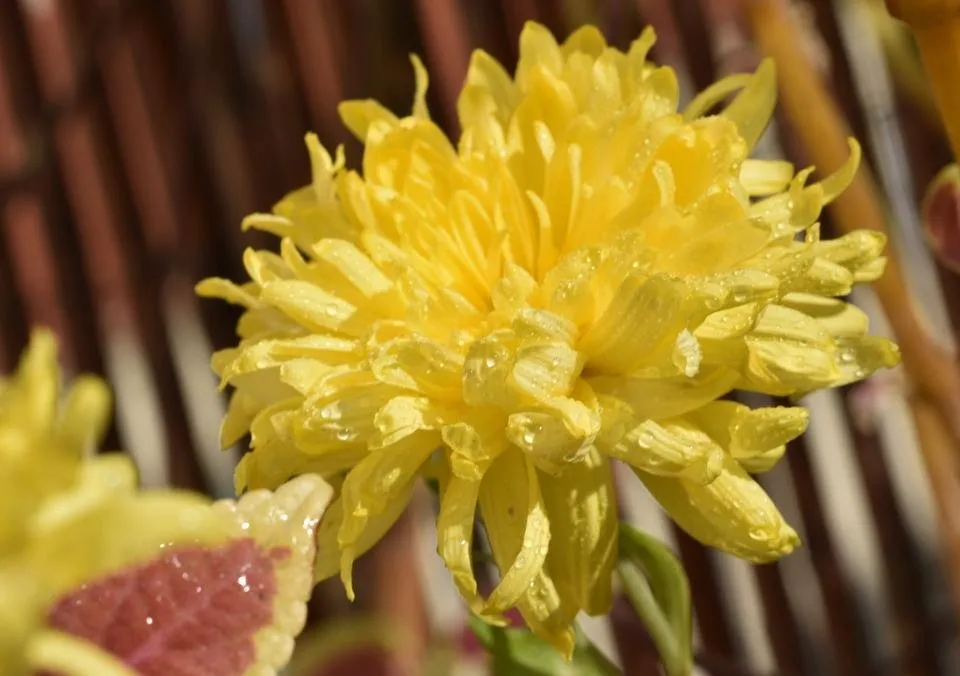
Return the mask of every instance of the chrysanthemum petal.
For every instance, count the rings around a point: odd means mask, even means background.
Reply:
[[[559,47],[553,35],[544,26],[528,20],[524,26],[520,36],[520,56],[516,72],[516,83],[523,90],[528,88],[531,72],[539,66],[558,74],[562,68],[563,60]]]
[[[748,159],[743,162],[740,173],[740,181],[747,193],[752,196],[768,195],[781,192],[788,186],[794,175],[794,166],[789,162],[777,160],[758,160]]]
[[[320,332],[338,332],[353,336],[362,335],[363,330],[354,319],[358,309],[346,301],[308,282],[295,280],[281,280],[267,283],[263,288],[261,299],[283,311],[288,317],[306,328]]]
[[[868,317],[862,310],[851,304],[837,299],[809,294],[793,293],[787,295],[780,299],[779,303],[784,306],[801,312],[815,319],[820,326],[831,336],[835,338],[860,336],[865,334],[868,329],[869,323]]]
[[[378,124],[393,126],[399,122],[395,115],[374,99],[346,101],[339,104],[338,109],[339,114],[345,125],[360,141],[366,141],[371,127]]]
[[[715,107],[724,101],[730,94],[743,88],[749,84],[753,76],[746,73],[737,73],[722,78],[697,94],[687,105],[683,112],[684,119],[690,121],[706,115]]]
[[[798,407],[767,407],[752,409],[739,403],[727,401],[716,401],[686,416],[727,450],[748,473],[760,473],[770,470],[784,453],[786,444],[802,434],[806,430],[809,414],[806,409]]]
[[[372,526],[378,530],[372,523],[390,514],[392,504],[403,500],[410,491],[419,468],[437,447],[440,440],[440,433],[416,432],[381,450],[373,451],[349,472],[341,488],[341,498],[343,502],[343,520],[336,535],[341,555],[341,578],[349,597],[353,599],[352,574],[353,562],[358,555],[365,531]]]
[[[537,635],[545,640],[556,649],[569,661],[572,657],[574,646],[574,637],[573,624],[578,610],[573,598],[565,598],[545,569],[540,569],[529,584],[527,593],[519,599],[517,605],[528,627]]]
[[[473,552],[473,529],[481,480],[464,479],[454,475],[448,483],[442,496],[437,524],[438,552],[452,576],[458,590],[472,612],[482,616],[488,623],[504,625],[506,620],[496,615],[484,613],[484,601],[478,593],[472,564]]]
[[[619,439],[603,446],[603,450],[611,457],[624,461],[636,469],[653,475],[685,479],[695,483],[705,484],[715,480],[723,468],[723,449],[709,436],[697,428],[678,420],[658,421],[629,418],[621,423],[623,432]],[[611,437],[618,426],[611,426]]]
[[[501,572],[501,580],[487,599],[485,613],[499,614],[515,604],[525,595],[530,584],[542,570],[551,539],[550,526],[540,491],[540,482],[532,462],[516,449],[510,449],[497,458],[483,478],[479,496],[482,518],[498,566]]]
[[[568,465],[559,475],[541,481],[541,491],[553,534],[547,561],[547,570],[562,595],[574,601],[570,604],[581,608],[592,615],[600,615],[609,611],[612,600],[611,582],[613,569],[616,565],[618,528],[616,501],[610,462],[593,448],[580,462]]]
[[[461,396],[461,376],[464,360],[461,354],[437,343],[417,338],[397,339],[385,346],[373,361],[371,369],[378,379],[387,384],[409,389],[441,400],[458,401]]]
[[[587,355],[592,367],[603,372],[628,374],[644,363],[648,364],[660,354],[668,361],[671,350],[667,349],[691,319],[686,307],[690,297],[689,288],[679,279],[660,276],[647,279],[631,276],[623,282],[607,309],[581,341],[579,349]]]
[[[259,447],[252,449],[241,457],[234,471],[234,487],[238,494],[248,490],[269,489],[281,485],[292,477],[307,474],[315,474],[325,478],[330,478],[353,467],[369,454],[369,450],[362,444],[345,445],[341,448],[331,449],[319,454],[302,452],[299,447],[292,443],[274,440],[270,440]]]
[[[208,278],[195,285],[195,291],[199,296],[207,298],[219,298],[236,305],[251,308],[259,305],[257,298],[243,285],[238,285],[229,280],[218,278]]]
[[[341,554],[338,543],[338,533],[343,521],[343,504],[341,495],[331,504],[320,523],[317,534],[317,554],[314,570],[315,580],[319,582],[337,575],[341,570]],[[368,519],[366,526],[358,540],[351,547],[352,558],[358,558],[371,549],[390,530],[407,508],[413,493],[414,486],[412,483],[388,503],[383,511]]]
[[[57,426],[57,436],[67,448],[83,449],[89,451],[98,446],[106,432],[112,412],[112,396],[106,384],[97,377],[81,376],[75,379],[66,396]]]
[[[888,339],[874,336],[862,336],[838,341],[839,349],[837,360],[842,376],[837,380],[836,385],[840,385],[858,381],[871,374],[883,368],[891,368],[899,364],[901,356],[898,346]]]
[[[722,473],[712,482],[706,485],[659,477],[641,472],[636,473],[651,493],[677,523],[690,535],[704,543],[748,560],[760,563],[774,560],[789,553],[800,542],[797,534],[785,521],[767,494],[740,466],[732,457],[726,457]]]
[[[449,462],[452,475],[468,481],[479,481],[489,467],[491,462],[507,448],[507,440],[503,431],[505,416],[500,412],[490,409],[477,409],[463,413],[460,420],[444,425],[441,431],[442,440],[450,452]]]
[[[744,88],[723,112],[723,116],[735,123],[741,136],[751,149],[756,145],[771,119],[776,102],[777,90],[776,68],[772,59],[765,59],[760,65]]]
[[[304,452],[319,453],[357,443],[364,444],[368,443],[376,430],[375,415],[393,397],[401,393],[399,389],[379,381],[368,371],[345,368],[331,373],[313,395],[301,406],[301,414],[295,422],[294,431],[294,441]]]
[[[416,117],[425,119],[429,119],[429,113],[426,102],[426,95],[429,84],[429,76],[427,71],[419,57],[411,53],[410,58],[415,74],[415,94],[412,114]]]
[[[507,420],[506,435],[513,444],[548,467],[576,458],[591,445],[600,430],[601,422],[599,413],[584,402],[568,397],[554,397],[543,401],[536,409],[511,414]]]
[[[696,378],[679,377],[663,379],[647,379],[612,376],[599,376],[588,378],[587,382],[598,395],[618,400],[628,407],[638,419],[660,419],[678,416],[695,409],[729,392],[738,380],[737,372],[724,368],[713,368],[708,370],[702,370]]]

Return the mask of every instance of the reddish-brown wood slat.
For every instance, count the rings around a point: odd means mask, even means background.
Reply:
[[[170,443],[180,449],[174,480],[201,487],[177,376],[172,370],[164,313],[173,292],[183,307],[196,304],[188,283],[209,274],[243,278],[240,252],[251,241],[275,249],[275,239],[239,233],[239,219],[309,180],[303,133],[312,127],[329,148],[348,138],[335,112],[342,98],[373,96],[399,113],[408,112],[414,83],[406,54],[420,52],[432,73],[430,101],[435,120],[453,130],[456,98],[472,45],[487,48],[512,70],[519,32],[528,18],[543,20],[562,40],[574,27],[571,17],[584,16],[569,0],[513,0],[476,6],[469,0],[367,0],[345,3],[334,0],[254,1],[266,16],[265,38],[237,35],[230,2],[104,0],[89,3],[0,1],[0,369],[10,369],[32,322],[51,323],[64,340],[68,370],[102,370],[102,345],[122,334],[148,349],[151,376],[159,389]],[[941,638],[954,631],[936,620],[921,598],[923,574],[876,438],[869,432],[855,431],[856,456],[872,518],[864,527],[877,529],[886,583],[898,629],[898,659],[889,665],[889,673],[934,674]],[[680,67],[685,61],[699,89],[717,74],[710,47],[719,25],[711,9],[736,7],[737,0],[687,0],[671,3],[642,0],[592,0],[583,4],[616,46],[626,46],[635,35],[637,13],[660,26],[661,42],[656,57]],[[867,673],[875,666],[857,634],[856,587],[846,580],[833,545],[841,535],[831,531],[806,453],[793,450],[786,461],[794,475],[807,529],[806,552],[814,559],[834,650],[844,673]],[[413,580],[415,563],[410,523],[406,521],[357,566],[358,612],[380,611],[427,632],[418,585],[395,586],[397,576]],[[679,548],[689,571],[705,649],[699,660],[707,673],[747,675],[712,554],[682,535]],[[803,660],[798,626],[786,594],[787,572],[775,565],[755,569],[765,626],[780,673],[796,673]],[[652,673],[651,650],[634,618],[614,616],[618,644],[640,648],[625,654],[629,673]],[[905,122],[918,191],[938,164],[937,136]],[[236,311],[221,303],[201,303],[206,329],[217,346],[232,344]],[[347,610],[340,583],[332,580],[316,619],[330,620]],[[839,90],[852,91],[844,79],[842,51],[826,29]],[[654,4],[669,7],[679,40],[671,43],[669,25],[649,8]],[[860,110],[846,105],[852,124],[862,130]],[[784,128],[784,146],[804,165]],[[358,143],[348,144],[352,167],[357,168]],[[412,646],[407,668],[414,670],[420,645]],[[815,4],[822,17],[833,14],[827,1]],[[37,18],[44,5],[56,20]]]
[[[93,286],[96,299],[100,332],[103,339],[124,333],[144,346],[160,398],[169,448],[176,449],[178,462],[170,462],[171,481],[180,485],[200,486],[200,477],[193,452],[180,392],[172,367],[158,302],[158,290],[141,254],[125,242],[122,208],[117,198],[119,182],[103,140],[103,131],[96,110],[88,105],[66,113],[54,126],[53,136],[69,200],[81,232],[81,247],[88,276]],[[84,45],[77,43],[75,27],[60,2],[22,4],[25,28],[37,67],[41,92],[50,105],[74,98],[78,83],[76,63]]]

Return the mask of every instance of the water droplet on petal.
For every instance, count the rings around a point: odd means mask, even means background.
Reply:
[[[388,487],[392,484],[396,482],[400,478],[401,470],[398,468],[393,468],[385,475],[384,480],[384,484]]]

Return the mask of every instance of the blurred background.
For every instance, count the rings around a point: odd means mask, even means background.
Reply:
[[[49,325],[60,335],[66,371],[104,373],[116,390],[116,420],[107,447],[127,449],[137,459],[146,486],[177,485],[224,497],[232,494],[232,467],[241,449],[221,453],[216,436],[225,405],[208,364],[211,351],[234,343],[235,309],[193,297],[193,283],[210,275],[242,279],[241,253],[246,246],[276,247],[275,241],[239,231],[240,220],[310,180],[303,133],[314,129],[328,148],[345,143],[349,165],[358,166],[361,148],[338,122],[335,105],[344,98],[377,98],[397,113],[408,112],[414,91],[408,52],[421,54],[432,74],[428,100],[434,119],[456,135],[455,102],[471,50],[482,47],[512,69],[523,22],[540,20],[561,39],[583,23],[597,24],[615,47],[626,48],[647,23],[660,35],[653,58],[678,70],[683,101],[724,74],[752,70],[772,50],[781,69],[800,65],[825,87],[844,124],[861,140],[893,242],[922,328],[936,348],[952,356],[960,312],[959,278],[929,252],[916,207],[928,182],[951,156],[909,33],[872,0],[90,0],[0,0],[0,372],[11,370],[33,324]],[[809,396],[812,429],[762,481],[803,537],[805,546],[779,564],[756,567],[704,549],[672,527],[636,480],[620,476],[625,517],[669,543],[682,556],[692,584],[698,670],[715,676],[791,674],[958,674],[956,599],[948,580],[960,570],[944,542],[937,510],[960,497],[933,491],[907,403],[911,390],[899,369],[854,387]],[[358,603],[349,605],[337,580],[319,586],[292,674],[368,673],[424,674],[487,673],[464,633],[464,611],[435,552],[434,507],[423,494],[394,532],[358,564]],[[630,674],[657,673],[652,648],[626,608],[618,605],[610,619],[584,621],[594,640]],[[807,166],[817,155],[800,130],[808,113],[796,105],[770,127],[757,153]],[[875,333],[887,333],[887,320],[869,288],[853,297],[871,316]],[[337,665],[329,663],[331,646],[343,648],[355,640],[380,647],[354,650]]]

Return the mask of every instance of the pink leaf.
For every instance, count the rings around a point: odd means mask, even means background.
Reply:
[[[53,627],[94,642],[145,676],[174,674],[214,676],[241,674],[256,661],[256,652],[253,638],[257,631],[271,624],[277,587],[274,564],[290,555],[280,548],[265,552],[250,538],[233,541],[216,549],[180,548],[165,553],[154,561],[81,587],[63,599],[51,611],[49,621]]]
[[[275,492],[253,491],[237,501],[222,501],[209,507],[222,519],[227,539],[211,545],[191,544],[161,547],[153,558],[86,583],[66,594],[48,612],[48,624],[53,628],[90,641],[144,676],[231,676],[272,674],[290,660],[294,637],[304,628],[307,601],[313,586],[312,572],[316,553],[315,529],[330,499],[333,489],[317,476],[302,476],[287,483]]]

